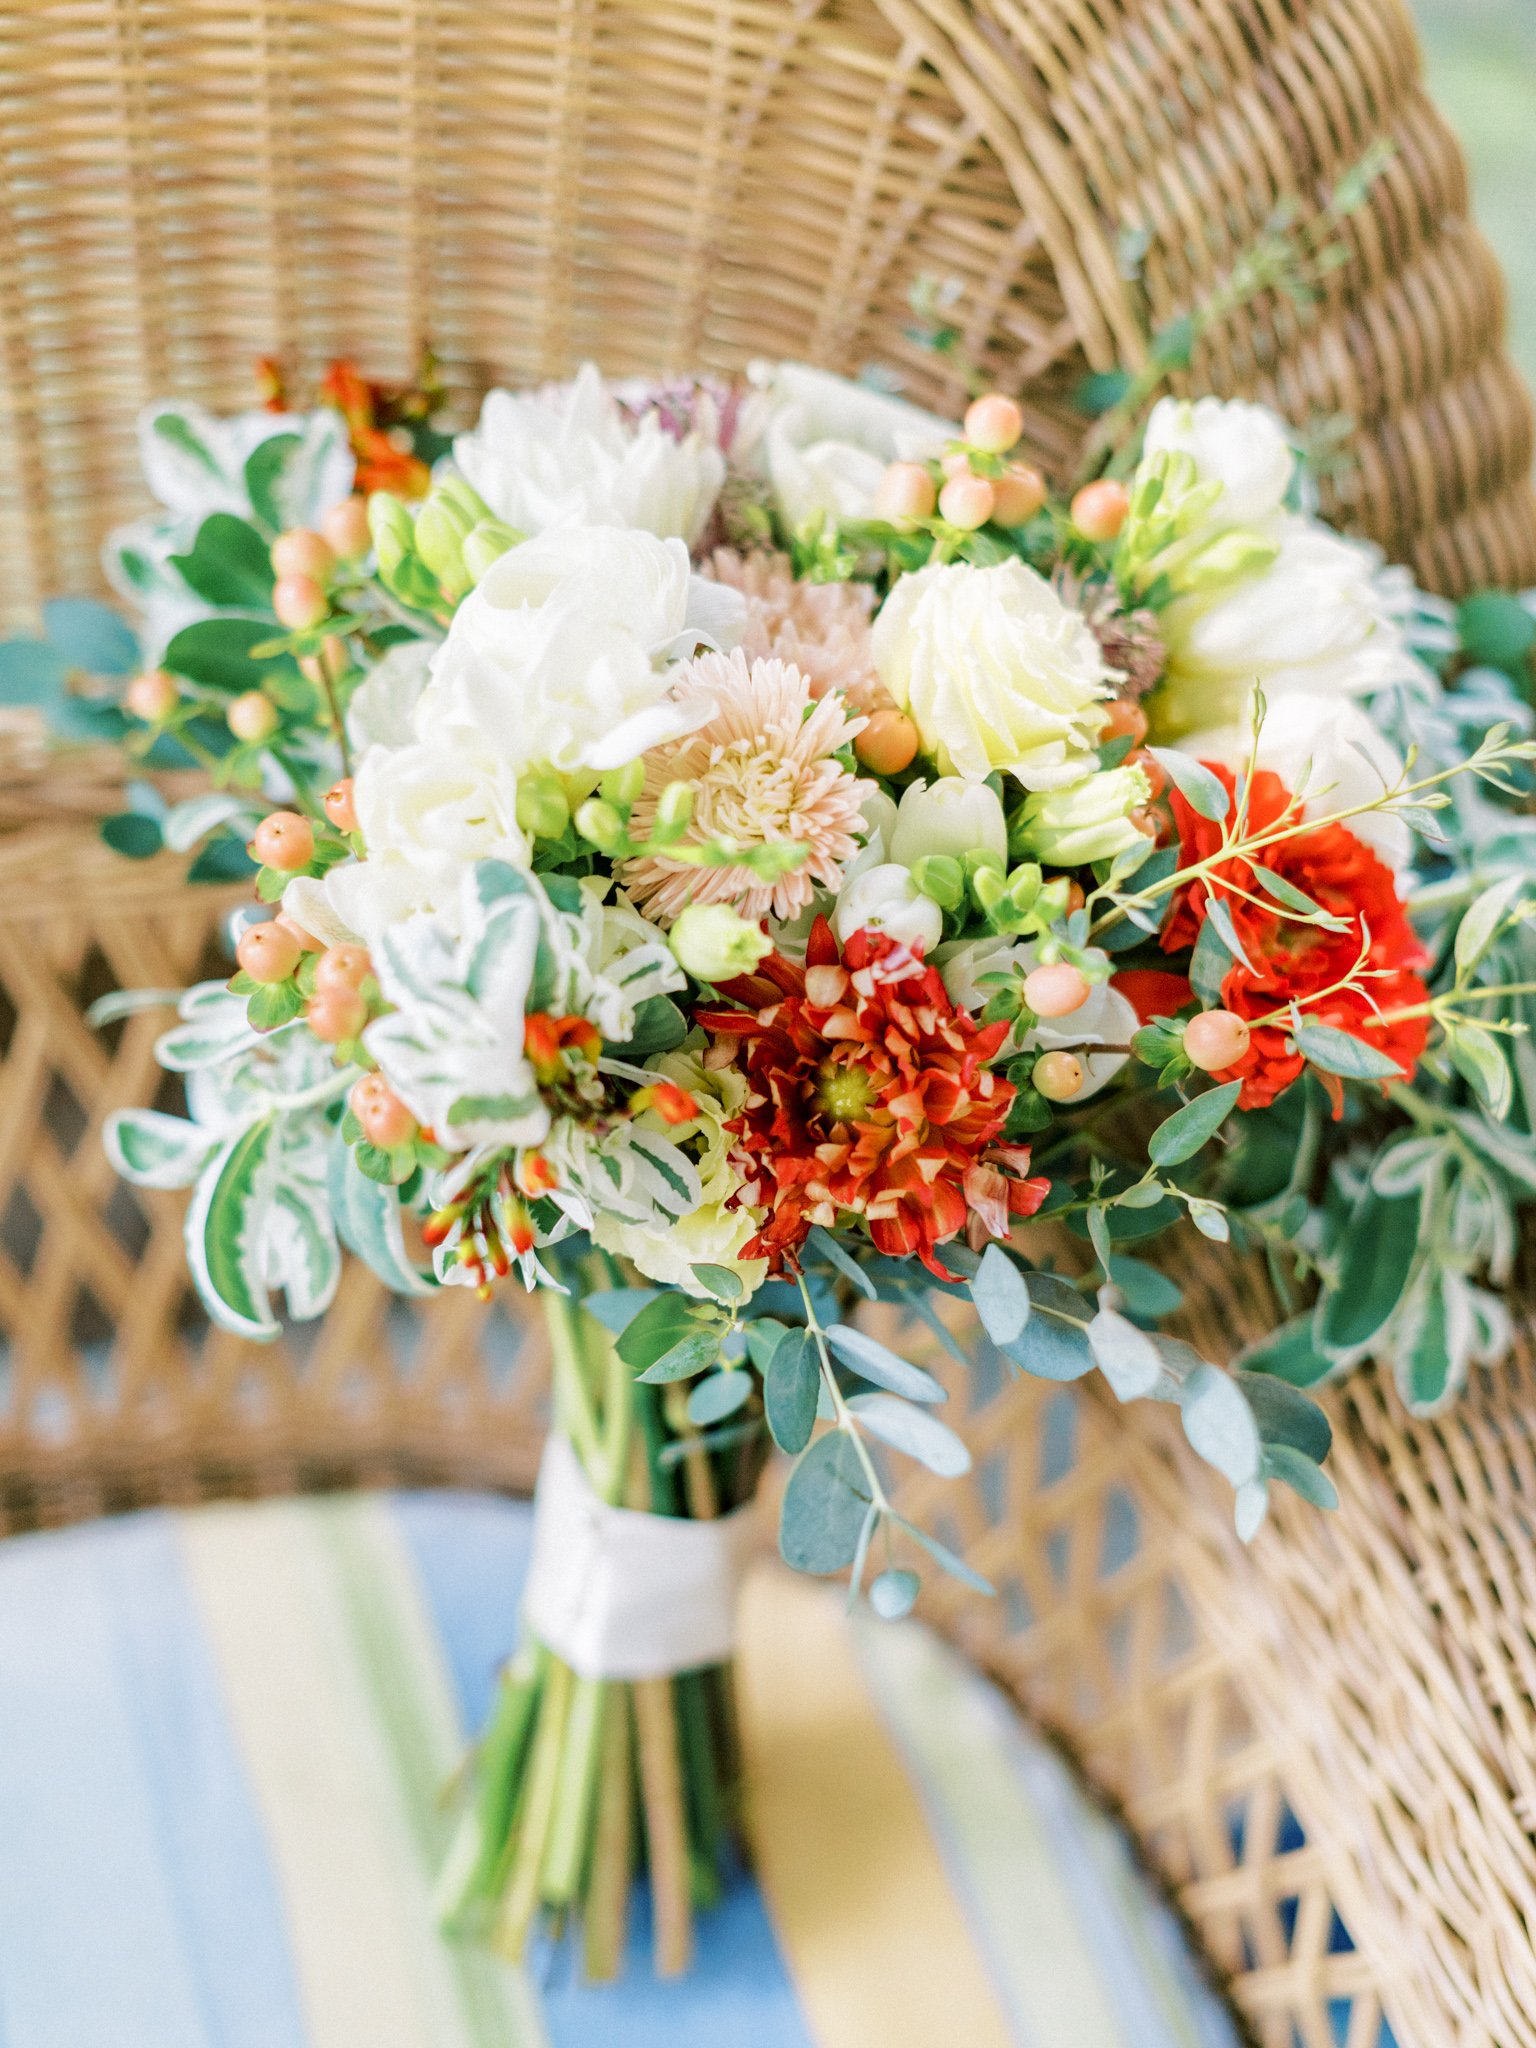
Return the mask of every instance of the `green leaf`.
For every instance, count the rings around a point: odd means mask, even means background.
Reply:
[[[1181,1393],[1180,1410],[1185,1436],[1197,1454],[1223,1474],[1234,1487],[1241,1488],[1261,1474],[1262,1446],[1258,1424],[1247,1399],[1235,1381],[1213,1364],[1201,1362],[1190,1375]]]
[[[940,1477],[959,1477],[971,1469],[971,1456],[961,1437],[928,1410],[885,1392],[855,1395],[848,1405],[863,1428],[895,1449],[911,1457]]]
[[[1150,1336],[1115,1311],[1101,1308],[1086,1328],[1095,1362],[1119,1400],[1125,1402],[1149,1397],[1162,1381],[1163,1371],[1160,1355]]]
[[[1130,1315],[1150,1321],[1174,1313],[1183,1301],[1182,1289],[1160,1268],[1128,1254],[1112,1254],[1108,1276],[1123,1298],[1126,1310]]]
[[[1129,372],[1121,370],[1092,373],[1080,380],[1073,392],[1073,402],[1079,411],[1091,418],[1098,418],[1110,411],[1125,398],[1131,389],[1132,379]]]
[[[754,1376],[748,1371],[732,1368],[709,1374],[691,1389],[686,1406],[687,1419],[698,1428],[708,1428],[735,1413],[751,1398],[755,1384]]]
[[[714,1364],[720,1353],[720,1332],[716,1329],[694,1331],[675,1342],[638,1375],[641,1381],[650,1384],[665,1384],[694,1377]],[[619,1348],[623,1356],[622,1339]]]
[[[1175,1112],[1153,1131],[1148,1144],[1148,1155],[1154,1165],[1164,1170],[1192,1158],[1214,1135],[1236,1104],[1242,1085],[1241,1081],[1233,1081],[1205,1091]]]
[[[1285,1443],[1305,1454],[1313,1463],[1321,1464],[1332,1447],[1332,1428],[1324,1411],[1305,1394],[1279,1378],[1249,1371],[1238,1371],[1233,1375],[1255,1416],[1266,1448]]]
[[[913,1572],[899,1568],[892,1568],[880,1573],[870,1586],[868,1596],[871,1609],[882,1620],[893,1621],[901,1619],[910,1612],[916,1601],[920,1588],[920,1581]]]
[[[226,512],[213,512],[202,522],[191,550],[168,558],[193,591],[212,606],[269,611],[274,579],[267,540],[246,521]]]
[[[332,1142],[328,1164],[329,1203],[336,1229],[343,1242],[395,1293],[408,1296],[430,1296],[438,1290],[432,1270],[418,1267],[406,1253],[399,1196],[393,1187],[379,1184],[361,1173],[350,1147],[337,1136]]]
[[[1190,368],[1196,337],[1196,326],[1193,316],[1186,314],[1177,317],[1158,330],[1153,337],[1152,346],[1157,363],[1169,370],[1184,370]]]
[[[1214,822],[1219,822],[1227,816],[1232,802],[1228,790],[1212,770],[1196,759],[1175,749],[1163,747],[1151,747],[1146,750],[1155,758],[1175,787],[1198,814]]]
[[[1323,1350],[1335,1355],[1360,1351],[1382,1330],[1393,1315],[1407,1285],[1418,1249],[1420,1206],[1418,1198],[1385,1199],[1369,1189],[1358,1199],[1342,1233],[1341,1257],[1336,1277],[1318,1301],[1315,1327],[1316,1341]]]
[[[1507,1116],[1512,1096],[1512,1080],[1508,1064],[1498,1037],[1481,1026],[1458,1020],[1447,1032],[1447,1043],[1452,1063],[1472,1087],[1489,1116],[1500,1122]]]
[[[1223,982],[1235,962],[1216,924],[1208,916],[1201,924],[1188,971],[1192,988],[1205,1006],[1219,1006]]]
[[[900,1526],[908,1537],[929,1555],[945,1572],[981,1595],[991,1597],[996,1590],[988,1580],[957,1555],[922,1528],[899,1517]]]
[[[67,665],[58,651],[42,640],[31,638],[13,638],[0,643],[0,704],[10,707],[49,705],[65,692],[67,681]]]
[[[103,1133],[105,1152],[116,1171],[135,1184],[160,1189],[179,1189],[192,1185],[217,1148],[217,1137],[187,1119],[149,1110],[122,1110],[109,1115]]]
[[[620,1287],[597,1290],[583,1298],[582,1307],[615,1337],[621,1335],[646,1305],[660,1298],[657,1289],[648,1287]]]
[[[650,1367],[682,1339],[700,1330],[700,1318],[688,1297],[669,1290],[658,1295],[629,1322],[618,1338],[616,1348],[619,1357],[638,1372]]]
[[[69,666],[96,675],[111,677],[131,675],[139,665],[140,651],[137,637],[118,613],[96,599],[82,597],[62,597],[45,601],[42,611],[45,638]]]
[[[232,695],[259,688],[268,672],[268,664],[252,658],[249,650],[272,637],[271,621],[237,618],[209,618],[194,622],[173,636],[165,651],[164,666],[170,671],[207,688]]]
[[[727,1304],[735,1304],[741,1300],[745,1290],[740,1274],[735,1270],[720,1265],[704,1263],[692,1266],[691,1271],[695,1280],[714,1298]]]
[[[817,1440],[797,1459],[785,1488],[781,1510],[779,1540],[780,1553],[791,1569],[817,1575],[836,1574],[851,1565],[859,1548],[861,1532],[872,1502],[868,1481],[854,1443],[846,1431],[832,1430]]]
[[[1454,960],[1463,974],[1469,973],[1491,943],[1499,926],[1511,908],[1531,887],[1530,877],[1518,873],[1506,877],[1478,896],[1465,912],[1457,928],[1454,944]]]
[[[1240,1354],[1240,1367],[1248,1373],[1268,1375],[1296,1387],[1303,1388],[1320,1384],[1334,1372],[1336,1363],[1317,1347],[1314,1341],[1314,1316],[1309,1312],[1288,1321]]]
[[[1461,1299],[1451,1291],[1444,1271],[1430,1272],[1415,1291],[1397,1332],[1393,1362],[1397,1383],[1406,1404],[1414,1414],[1431,1415],[1443,1409],[1463,1384],[1468,1369],[1471,1333],[1457,1313]]]
[[[1517,598],[1499,591],[1483,591],[1468,598],[1460,605],[1457,622],[1463,649],[1473,662],[1498,668],[1519,678],[1524,664],[1536,642],[1536,619]]]
[[[1351,1034],[1327,1025],[1303,1024],[1292,1033],[1296,1047],[1309,1062],[1327,1072],[1347,1078],[1371,1081],[1403,1078],[1403,1068],[1378,1048]]]
[[[994,1343],[1004,1349],[1022,1336],[1032,1309],[1025,1278],[1014,1261],[997,1243],[989,1243],[983,1251],[977,1271],[969,1283],[971,1295],[983,1326]]]
[[[226,832],[214,835],[200,849],[187,871],[187,879],[194,883],[216,885],[247,880],[257,872],[257,863],[252,860],[242,839],[235,833]]]
[[[807,1246],[833,1266],[841,1275],[857,1287],[869,1299],[876,1298],[875,1288],[861,1266],[830,1232],[818,1225],[813,1227],[808,1235]]]
[[[304,997],[292,980],[260,986],[249,999],[247,1012],[252,1028],[265,1033],[294,1021],[305,1009]]]
[[[266,1170],[275,1132],[274,1120],[266,1116],[229,1138],[199,1180],[185,1223],[189,1262],[198,1291],[214,1320],[236,1334],[267,1341],[279,1333],[263,1278],[267,1212]]]
[[[1059,1382],[1071,1381],[1091,1371],[1095,1363],[1086,1332],[1095,1312],[1076,1288],[1056,1275],[1032,1272],[1025,1277],[1031,1301],[1031,1316],[1019,1340],[1003,1348],[1006,1357],[1033,1376]]]
[[[910,1400],[928,1403],[940,1403],[948,1399],[944,1388],[930,1373],[909,1363],[872,1338],[846,1324],[835,1324],[826,1333],[828,1343],[839,1360],[857,1375]]]
[[[821,1378],[818,1346],[811,1331],[791,1328],[785,1331],[774,1349],[764,1376],[764,1401],[769,1428],[777,1445],[791,1455],[797,1455],[811,1439],[816,1417]]]
[[[621,1056],[638,1063],[658,1053],[673,1050],[687,1036],[689,1025],[682,1011],[672,999],[663,994],[643,999],[636,1007],[634,1029],[629,1039],[612,1049]]]
[[[1319,904],[1285,877],[1255,861],[1251,870],[1272,898],[1286,908],[1333,928],[1342,928],[1344,921],[1324,912]]]
[[[1264,1462],[1266,1476],[1283,1482],[1312,1506],[1326,1510],[1337,1509],[1339,1502],[1338,1493],[1331,1479],[1305,1453],[1286,1444],[1266,1447]]]
[[[130,859],[141,860],[152,858],[162,850],[163,840],[159,820],[144,813],[122,812],[102,820],[99,828],[101,838],[116,852]]]

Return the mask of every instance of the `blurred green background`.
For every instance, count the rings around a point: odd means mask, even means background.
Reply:
[[[1528,381],[1536,387],[1536,0],[1415,0],[1431,89],[1442,111],[1459,134],[1470,162],[1475,217],[1499,254],[1508,278],[1512,349]]]

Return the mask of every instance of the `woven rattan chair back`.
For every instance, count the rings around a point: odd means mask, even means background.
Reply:
[[[1201,344],[1190,385],[1270,396],[1302,425],[1354,420],[1330,506],[1443,588],[1536,577],[1528,408],[1501,350],[1498,274],[1466,219],[1461,159],[1424,97],[1401,0],[563,0],[34,0],[0,7],[0,613],[91,582],[102,530],[140,505],[132,420],[151,394],[249,403],[253,355],[280,354],[300,384],[337,352],[400,375],[430,338],[462,417],[486,383],[561,373],[587,355],[615,371],[658,371],[788,352],[848,370],[883,363],[928,403],[955,404],[957,380],[905,334],[915,279],[955,280],[963,352],[1026,397],[1035,451],[1064,471],[1084,429],[1071,397],[1084,371],[1136,360],[1141,335],[1203,300],[1282,199],[1306,222],[1373,140],[1394,152],[1347,231],[1354,251],[1309,319],[1276,296],[1253,301]],[[1370,1374],[1338,1402],[1340,1515],[1289,1514],[1248,1553],[1230,1535],[1230,1500],[1158,1421],[977,1365],[961,1403],[976,1470],[918,1503],[1000,1586],[990,1604],[937,1589],[934,1618],[1005,1681],[1125,1814],[1266,2048],[1536,2048],[1534,1366],[1528,1342],[1517,1367],[1475,1386],[1445,1423],[1410,1425]],[[407,1479],[526,1486],[543,1429],[543,1346],[527,1317],[454,1298],[405,1306],[353,1268],[324,1324],[262,1349],[210,1330],[189,1299],[177,1199],[116,1185],[99,1146],[112,1107],[171,1098],[151,1052],[162,1018],[144,1013],[92,1032],[84,1008],[114,986],[176,986],[215,965],[216,894],[187,890],[173,861],[126,866],[100,847],[92,819],[114,805],[111,765],[88,757],[48,771],[0,752],[0,1529],[221,1493]],[[1264,1319],[1263,1282],[1189,1273],[1193,1334],[1221,1351]],[[1149,237],[1139,284],[1115,260],[1123,227]]]
[[[1303,428],[1355,427],[1328,484],[1330,507],[1445,589],[1536,577],[1529,407],[1501,349],[1501,284],[1487,250],[1467,223],[1463,163],[1424,95],[1401,0],[549,0],[10,0],[0,17],[0,609],[19,616],[42,595],[91,584],[103,530],[141,504],[132,421],[152,395],[251,403],[253,357],[275,354],[303,385],[331,355],[350,354],[378,374],[407,373],[423,340],[439,352],[460,416],[489,381],[559,376],[588,356],[615,373],[738,367],[752,355],[795,354],[845,371],[884,365],[920,399],[954,407],[962,388],[906,331],[914,281],[953,286],[963,354],[1027,398],[1033,451],[1058,475],[1069,467],[1084,426],[1071,401],[1085,371],[1138,360],[1143,333],[1204,302],[1281,204],[1303,232],[1346,169],[1383,142],[1392,155],[1347,234],[1353,253],[1310,318],[1271,292],[1218,326],[1195,353],[1192,384],[1271,397]],[[1116,259],[1126,229],[1147,245],[1135,286]]]

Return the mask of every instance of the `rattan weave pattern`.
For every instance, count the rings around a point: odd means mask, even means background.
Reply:
[[[956,279],[966,353],[1027,396],[1033,452],[1060,475],[1083,429],[1067,400],[1083,369],[1136,359],[1142,330],[1114,249],[1123,225],[1150,233],[1144,282],[1155,325],[1199,303],[1282,198],[1305,219],[1370,142],[1387,139],[1395,155],[1349,230],[1356,252],[1310,323],[1272,294],[1221,326],[1196,353],[1191,385],[1268,395],[1303,426],[1345,413],[1357,423],[1348,463],[1327,485],[1330,505],[1443,588],[1536,578],[1530,410],[1501,346],[1501,283],[1469,221],[1461,156],[1424,96],[1403,0],[511,0],[11,0],[0,16],[0,616],[23,617],[43,595],[91,584],[103,530],[142,504],[131,423],[152,395],[249,403],[253,356],[276,353],[304,380],[341,352],[384,374],[407,372],[423,338],[439,350],[460,417],[489,381],[564,374],[586,356],[619,373],[738,367],[752,355],[794,354],[846,370],[882,362],[920,398],[954,407],[959,383],[903,333],[914,278]]]

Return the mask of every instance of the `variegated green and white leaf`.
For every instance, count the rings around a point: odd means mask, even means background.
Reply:
[[[108,1117],[103,1133],[106,1152],[116,1171],[134,1184],[159,1189],[179,1189],[192,1185],[218,1148],[218,1137],[191,1121],[149,1110],[121,1110]]]
[[[279,1332],[266,1285],[272,1188],[271,1160],[275,1142],[275,1119],[264,1118],[234,1133],[220,1148],[200,1178],[184,1224],[189,1265],[198,1292],[214,1321],[238,1335],[265,1341]]]
[[[394,1187],[373,1181],[359,1171],[354,1154],[338,1135],[331,1146],[329,1168],[329,1197],[337,1228],[346,1246],[395,1292],[405,1295],[429,1295],[436,1290],[433,1273],[415,1266],[406,1252],[398,1192]]]

